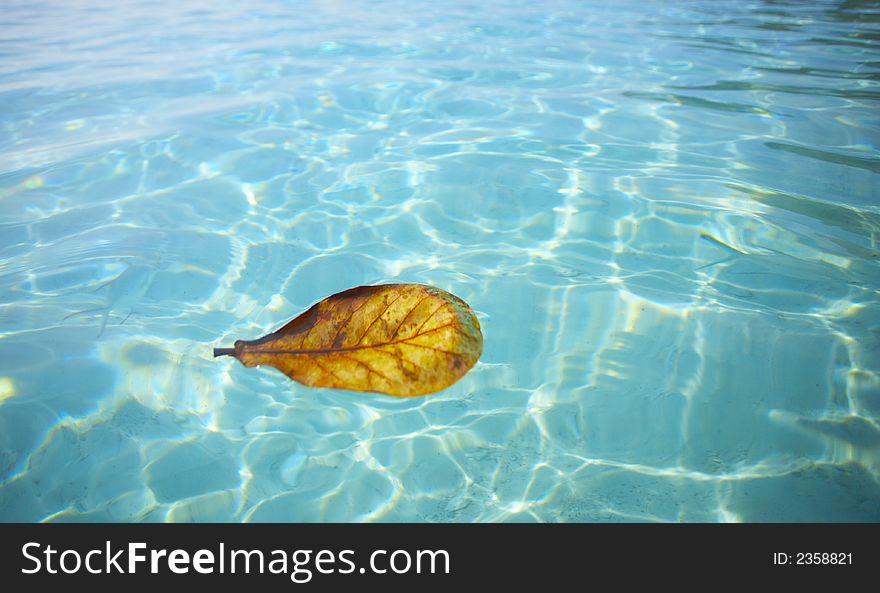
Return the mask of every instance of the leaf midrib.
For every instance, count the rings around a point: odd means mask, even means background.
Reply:
[[[406,344],[413,346],[422,346],[451,354],[458,354],[421,344],[407,344],[410,342],[415,339],[433,332],[450,327],[456,326],[458,322],[454,321],[449,323],[427,330],[405,339],[365,345],[358,345],[346,347],[310,349],[258,349],[253,353],[262,354],[287,354],[294,355],[327,354],[349,352],[367,349],[376,349],[399,344]]]

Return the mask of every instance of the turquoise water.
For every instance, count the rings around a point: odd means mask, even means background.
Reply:
[[[880,521],[880,116],[880,2],[737,1],[359,2],[261,0],[245,3],[107,0],[12,2],[0,18],[0,521]],[[271,332],[321,298],[353,286],[400,281],[433,284],[464,298],[478,314],[486,338],[482,360],[461,381],[437,395],[412,399],[302,387],[270,368],[247,369],[230,358],[212,359],[212,348]]]

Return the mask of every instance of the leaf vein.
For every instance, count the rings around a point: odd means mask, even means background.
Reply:
[[[340,385],[344,385],[345,382],[339,377],[330,369],[329,369],[316,360],[315,363],[319,368],[327,374],[333,377]]]
[[[363,350],[374,349],[378,349],[399,344],[420,346],[411,341],[437,331],[456,326],[456,322],[452,322],[440,326],[436,327],[411,337],[393,342],[380,343],[367,345],[359,345],[348,347],[309,349],[261,349],[258,353],[263,354],[277,355],[280,354],[309,356],[310,355],[333,354]]]
[[[388,302],[383,310],[379,315],[375,317],[356,343],[355,346],[359,346],[363,340],[378,320],[382,318],[385,313],[391,306],[394,303],[404,295],[402,293],[397,295],[397,296],[389,302]]]
[[[443,308],[446,303],[442,302],[423,322],[419,327],[414,334],[414,337],[420,335],[421,331],[428,322],[429,320],[433,318],[436,313]]]
[[[429,296],[427,295],[422,297],[400,322],[391,337],[389,341],[393,342],[403,325],[410,316]]]
[[[382,373],[376,370],[371,367],[366,363],[354,357],[343,355],[345,354],[339,354],[342,358],[353,361],[367,369],[368,373],[374,374],[382,378],[391,383],[395,383],[395,381]]]
[[[458,352],[449,351],[444,349],[437,348],[435,347],[422,344],[407,342],[406,345],[411,346],[424,348],[443,353],[448,355],[455,356],[462,356],[462,354]]]
[[[351,310],[346,318],[339,326],[336,333],[331,341],[331,345],[335,343],[341,332],[344,329],[355,313],[369,303],[370,298],[365,298],[363,302],[355,308]]]
[[[417,370],[421,370],[430,373],[434,372],[434,370],[415,361],[404,357],[395,352],[390,351],[386,349],[388,346],[376,347],[377,351],[388,355],[398,361],[398,367],[405,376],[412,376],[413,372],[411,371],[407,371],[403,366],[404,362],[408,363],[413,366]]]

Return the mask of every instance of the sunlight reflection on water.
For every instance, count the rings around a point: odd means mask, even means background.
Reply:
[[[8,132],[0,147],[0,519],[17,521],[880,521],[880,368],[878,364],[878,174],[872,56],[876,44],[855,10],[830,2],[774,8],[728,3],[571,3],[472,6],[454,1],[408,8],[389,0],[379,19],[360,8],[337,12],[334,3],[312,3],[306,11],[269,0],[244,8],[125,2],[124,12],[94,1],[12,6],[8,22],[21,34],[0,44],[16,58],[0,68],[1,123]],[[273,371],[212,359],[211,347],[271,332],[320,298],[353,286],[392,281],[427,283],[450,290],[475,308],[486,336],[483,358],[464,379],[439,395],[412,400],[303,388]],[[145,35],[124,32],[149,18],[155,27]],[[59,56],[51,40],[71,48]]]

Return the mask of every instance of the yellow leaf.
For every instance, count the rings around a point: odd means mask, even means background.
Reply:
[[[453,384],[472,368],[481,355],[483,339],[478,320],[467,303],[455,296],[438,288],[416,284],[390,284],[375,286],[362,286],[341,292],[322,300],[275,332],[253,341],[236,340],[233,348],[214,348],[214,356],[231,355],[248,367],[267,365],[275,367],[292,379],[307,386],[375,392],[404,397],[425,395],[439,391]]]

